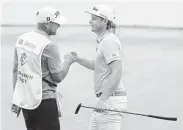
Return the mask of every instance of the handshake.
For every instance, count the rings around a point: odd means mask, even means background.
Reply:
[[[75,52],[71,52],[69,53],[68,53],[64,55],[64,59],[68,61],[72,64],[73,62],[77,62],[78,58],[78,54]]]

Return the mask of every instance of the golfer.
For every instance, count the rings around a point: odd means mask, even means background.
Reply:
[[[59,11],[53,8],[49,7],[45,7],[38,10],[36,14],[37,28],[33,31],[24,34],[18,37],[15,48],[14,60],[13,77],[13,81],[14,90],[12,104],[12,111],[18,114],[20,113],[20,110],[22,110],[27,130],[60,130],[60,126],[58,114],[58,108],[56,98],[56,93],[57,83],[59,83],[64,79],[68,72],[70,66],[75,60],[68,60],[66,56],[64,57],[66,58],[63,63],[61,63],[59,51],[58,46],[51,40],[50,36],[56,35],[57,29],[66,21],[65,17],[61,16]]]
[[[96,56],[94,60],[90,60],[83,58],[79,57],[79,56],[75,51],[71,53],[76,56],[76,62],[85,67],[89,69],[94,70],[94,91],[97,98],[96,101],[96,107],[97,109],[93,111],[92,115],[89,130],[121,130],[121,120],[123,116],[121,113],[104,111],[103,109],[110,109],[114,110],[125,111],[127,107],[127,94],[123,82],[124,78],[122,74],[122,47],[120,42],[118,38],[115,33],[116,26],[114,22],[115,18],[115,13],[111,8],[106,5],[95,5],[91,11],[87,10],[87,13],[91,14],[91,19],[89,22],[91,26],[91,31],[97,34]],[[70,59],[74,59],[71,56]]]

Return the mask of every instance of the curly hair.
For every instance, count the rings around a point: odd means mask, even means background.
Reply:
[[[114,33],[115,35],[116,28],[116,24],[114,22],[110,21],[108,21],[107,26],[107,30],[108,30]]]
[[[47,30],[47,26],[46,28],[45,23],[37,23],[37,27],[39,30],[46,31]]]

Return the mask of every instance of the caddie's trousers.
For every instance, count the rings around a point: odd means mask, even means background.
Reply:
[[[25,125],[26,123],[27,130],[60,130],[60,124],[59,120],[57,107],[56,100],[54,99],[43,99],[41,103],[36,109],[32,110],[22,109],[23,114],[25,121]]]

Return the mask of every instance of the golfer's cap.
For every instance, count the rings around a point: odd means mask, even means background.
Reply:
[[[97,5],[95,6],[94,6],[92,10],[87,10],[84,12],[91,14],[98,16],[99,16],[110,21],[114,21],[115,17],[115,12],[114,14],[113,8],[112,10],[109,6],[105,5]]]
[[[59,24],[64,24],[66,22],[66,18],[63,16],[61,16],[59,11],[51,7],[45,7],[40,9],[39,9],[36,14],[36,21],[39,23],[44,23],[53,22]]]

